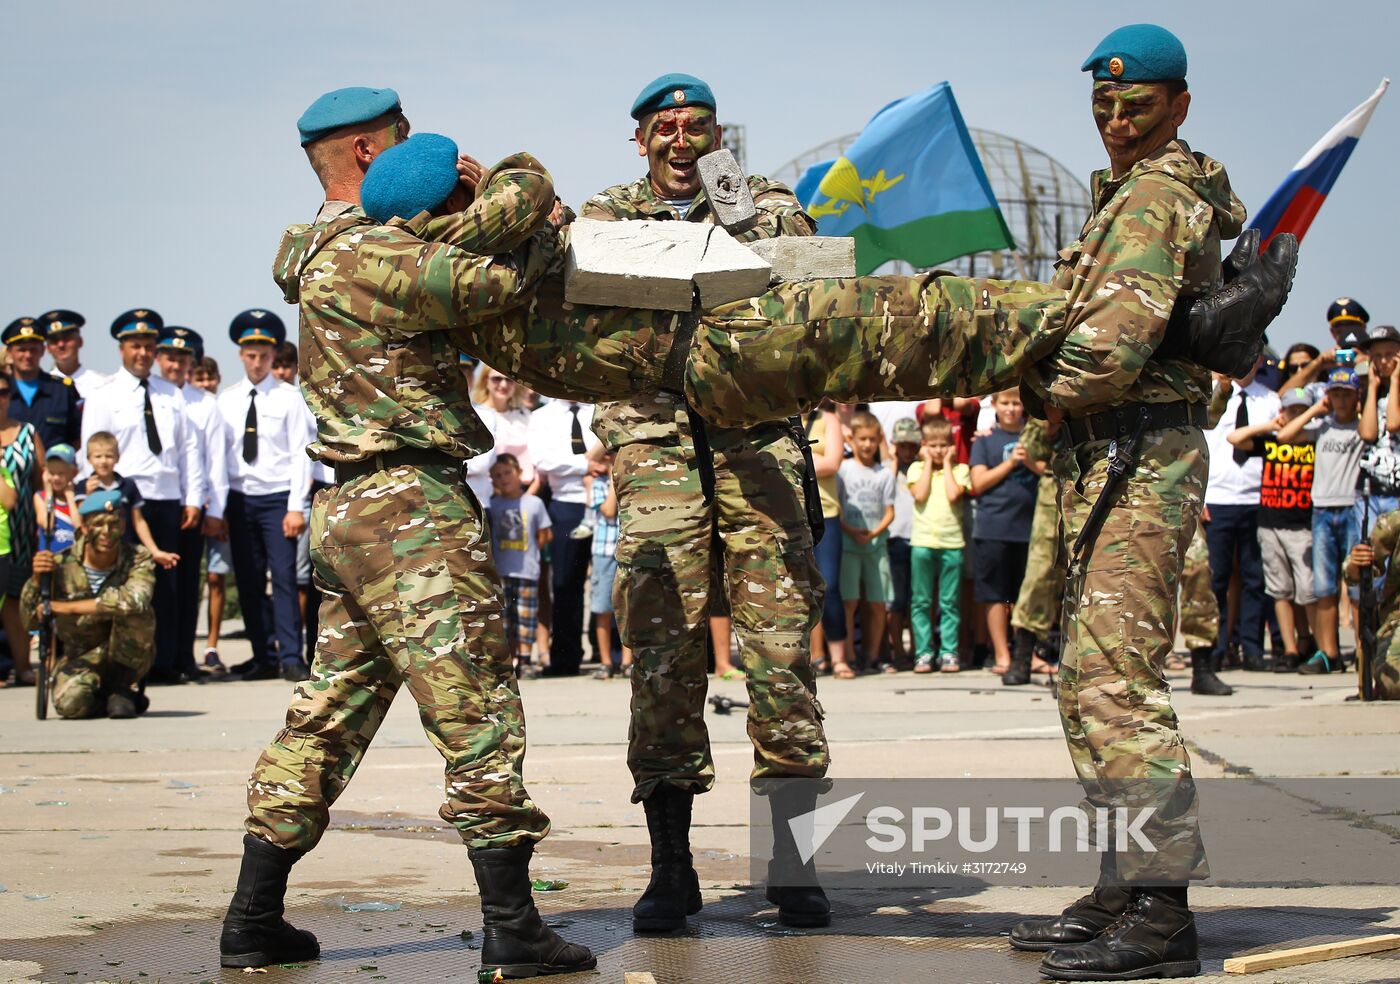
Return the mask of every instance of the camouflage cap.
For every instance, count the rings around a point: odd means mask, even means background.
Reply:
[[[912,418],[903,418],[896,421],[892,429],[892,443],[904,443],[908,442],[917,443],[921,442],[921,432],[918,422]]]

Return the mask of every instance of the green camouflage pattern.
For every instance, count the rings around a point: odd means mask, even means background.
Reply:
[[[677,416],[685,411],[680,395],[664,392],[644,394],[632,400],[600,404],[595,411],[592,428],[601,441],[613,451],[632,441],[676,441]],[[658,219],[714,224],[714,215],[702,188],[684,215],[674,206],[655,194],[648,174],[635,181],[610,187],[589,199],[582,208],[580,217],[605,221],[620,221]],[[815,224],[789,189],[784,185],[759,175],[748,175],[747,180],[759,219],[754,227],[734,237],[741,242],[783,236],[810,236],[815,234]]]
[[[55,710],[63,718],[82,718],[106,715],[106,698],[113,693],[133,690],[149,671],[154,659],[155,624],[151,604],[155,580],[154,560],[144,547],[120,543],[117,562],[95,596],[82,563],[83,547],[81,536],[73,547],[58,556],[58,564],[52,574],[52,600],[97,600],[98,613],[90,615],[55,615],[53,625],[63,653],[53,676],[51,695]],[[28,631],[39,628],[40,586],[37,574],[26,583],[21,596],[21,608]]]
[[[394,466],[316,493],[309,527],[314,575],[323,594],[319,633],[309,679],[297,686],[284,726],[260,756],[248,785],[248,832],[282,848],[307,851],[317,844],[329,821],[329,809],[353,775],[401,685],[417,703],[424,730],[445,761],[445,802],[440,812],[470,848],[505,847],[545,837],[550,822],[529,797],[522,778],[525,743],[524,717],[503,624],[501,591],[481,510],[453,465],[438,467]]]
[[[1020,440],[1030,460],[1047,462],[1047,469],[1039,480],[1028,549],[1026,570],[1011,617],[1012,628],[1027,630],[1041,642],[1048,640],[1053,627],[1059,622],[1064,592],[1067,558],[1060,549],[1058,485],[1050,466],[1054,452],[1045,421],[1032,417],[1026,421]]]
[[[1208,877],[1188,754],[1172,705],[1163,667],[1172,647],[1183,562],[1198,525],[1208,470],[1208,452],[1200,429],[1178,428],[1147,432],[1127,480],[1114,493],[1112,506],[1087,555],[1069,570],[1062,624],[1064,643],[1059,679],[1060,713],[1076,774],[1090,792],[1113,788],[1113,805],[1123,805],[1131,786],[1171,791],[1148,826],[1160,853],[1119,855],[1118,875],[1126,879]],[[1177,139],[1116,178],[1099,171],[1093,181],[1095,209],[1077,242],[1065,250],[1054,282],[1072,297],[1065,345],[1027,373],[1025,382],[1048,404],[1078,415],[1128,402],[1208,401],[1210,375],[1202,368],[1180,360],[1149,360],[1177,299],[1201,292],[1220,278],[1220,240],[1239,233],[1245,210],[1230,189],[1223,167]],[[1090,442],[1055,457],[1065,551],[1067,557],[1108,477],[1108,442]]]
[[[642,800],[663,782],[700,794],[713,786],[714,770],[704,718],[706,691],[706,644],[712,582],[726,588],[749,695],[748,732],[754,747],[753,777],[824,777],[829,758],[807,640],[819,616],[823,589],[801,496],[802,454],[790,436],[772,425],[745,432],[710,431],[716,481],[713,503],[701,494],[690,429],[682,419],[676,443],[628,443],[619,450],[613,473],[621,508],[614,604],[623,642],[633,649],[631,718],[628,760],[634,779],[633,802]],[[716,564],[724,577],[711,579]]]
[[[1376,648],[1377,658],[1372,670],[1376,698],[1382,700],[1400,700],[1400,562],[1400,511],[1391,511],[1377,520],[1368,539],[1374,551],[1375,574],[1387,573],[1378,601],[1379,612]]]
[[[1180,619],[1179,630],[1188,649],[1214,647],[1219,635],[1219,610],[1217,600],[1212,590],[1208,548],[1203,527],[1199,525],[1186,552],[1181,582]]]

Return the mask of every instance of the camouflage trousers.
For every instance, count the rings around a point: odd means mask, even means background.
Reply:
[[[446,760],[445,803],[440,812],[471,848],[500,847],[541,839],[549,830],[549,820],[529,798],[522,779],[525,738],[524,717],[504,631],[501,591],[480,506],[461,481],[457,466],[396,466],[317,492],[310,523],[314,578],[323,595],[319,633],[309,679],[297,686],[284,726],[258,760],[248,786],[248,832],[280,847],[301,850],[314,848],[329,822],[329,809],[353,775],[400,686],[407,686],[429,739]]]
[[[823,587],[814,557],[801,491],[802,455],[786,431],[770,424],[747,433],[709,428],[716,484],[712,502],[702,494],[689,427],[681,421],[676,442],[634,443],[619,448],[614,471],[620,519],[614,603],[622,641],[633,650],[631,718],[628,761],[634,780],[633,803],[642,800],[663,782],[700,794],[713,786],[714,770],[704,718],[707,685],[706,654],[711,582],[726,585],[749,696],[747,728],[754,747],[753,778],[825,776],[828,753],[807,640],[820,612]],[[724,577],[711,578],[716,564]]]
[[[1150,805],[1157,811],[1143,829],[1159,853],[1118,852],[1118,875],[1126,880],[1205,878],[1208,872],[1197,822],[1197,802],[1187,750],[1171,705],[1171,691],[1163,670],[1171,649],[1178,589],[1185,554],[1198,525],[1208,468],[1208,455],[1201,431],[1190,427],[1147,432],[1134,470],[1115,495],[1113,505],[1089,552],[1069,569],[1062,626],[1064,645],[1059,677],[1059,710],[1075,771],[1095,806]],[[1055,456],[1067,557],[1108,475],[1107,443],[1097,441]]]
[[[104,643],[74,654],[78,647],[75,640],[59,635],[65,654],[55,669],[51,694],[54,708],[62,718],[83,718],[106,715],[106,699],[112,693],[134,689],[149,671],[154,660],[155,620],[150,612],[110,618],[110,633]],[[83,642],[90,644],[93,628],[93,616],[87,616]]]
[[[1059,619],[1064,593],[1067,557],[1060,548],[1058,485],[1052,474],[1048,473],[1039,482],[1031,530],[1026,571],[1011,618],[1013,628],[1026,630],[1042,642],[1048,639],[1052,629]]]
[[[1211,586],[1211,575],[1208,549],[1202,524],[1198,526],[1186,553],[1181,585],[1180,616],[1180,631],[1188,649],[1214,647],[1219,635],[1219,607]]]

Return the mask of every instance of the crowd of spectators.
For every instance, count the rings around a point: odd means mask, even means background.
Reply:
[[[314,644],[319,597],[311,575],[306,524],[313,494],[335,480],[330,469],[305,455],[316,428],[296,378],[297,353],[274,314],[254,310],[235,317],[229,333],[241,351],[238,379],[226,380],[194,331],[165,326],[154,311],[135,309],[112,322],[123,367],[105,378],[80,365],[83,318],[67,310],[16,320],[5,331],[6,370],[0,381],[0,575],[9,682],[32,683],[33,671],[17,602],[37,551],[69,550],[81,531],[80,502],[99,489],[122,491],[130,541],[144,545],[156,561],[156,658],[148,683],[175,683],[217,676],[303,679]],[[1022,588],[1031,537],[1058,537],[1058,530],[1032,526],[1038,487],[1051,465],[1022,439],[1027,418],[1016,390],[987,398],[822,406],[806,418],[826,528],[815,553],[827,594],[812,648],[818,670],[845,679],[865,673],[1007,671],[1013,647],[1011,611]],[[1397,506],[1400,469],[1392,438],[1400,429],[1400,331],[1370,326],[1362,305],[1343,297],[1328,311],[1334,346],[1323,351],[1301,342],[1238,381],[1216,378],[1203,526],[1221,624],[1215,661],[1255,670],[1272,668],[1326,673],[1343,665],[1339,629],[1350,615],[1341,571],[1366,526]],[[502,373],[462,357],[463,384],[495,443],[467,464],[466,480],[483,506],[505,592],[505,622],[519,675],[577,675],[587,654],[606,678],[631,665],[614,626],[612,598],[619,521],[611,458],[591,431],[591,405],[540,399]],[[232,574],[253,658],[228,668],[218,654]],[[710,621],[715,672],[738,679],[726,610]],[[1049,638],[1037,650],[1036,671],[1053,675],[1056,649]],[[196,622],[206,596],[209,614],[202,656],[196,659]]]

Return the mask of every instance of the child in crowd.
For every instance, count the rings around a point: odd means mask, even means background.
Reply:
[[[64,442],[47,448],[42,487],[34,493],[34,505],[38,537],[39,550],[58,554],[73,547],[78,524],[78,509],[73,481],[77,473],[75,450]]]
[[[625,676],[630,672],[632,654],[629,648],[622,647],[620,668],[613,663],[613,589],[617,568],[615,556],[619,527],[617,494],[611,476],[613,456],[600,446],[589,452],[589,517],[593,529],[590,583],[590,611],[595,617],[595,628],[598,650],[603,666],[598,672],[599,678],[612,679],[619,670]]]
[[[89,438],[86,458],[93,469],[76,498],[79,503],[88,495],[99,491],[120,490],[122,497],[122,507],[129,540],[134,539],[148,550],[157,564],[166,569],[174,568],[179,559],[178,554],[162,550],[157,546],[142,512],[144,501],[134,480],[122,476],[115,471],[119,458],[119,447],[115,436],[106,431],[98,431]]]
[[[1019,439],[1025,422],[1019,390],[1009,389],[995,394],[991,400],[996,422],[989,433],[974,442],[971,455],[971,489],[978,498],[973,537],[975,600],[986,605],[986,621],[995,657],[993,672],[1004,673],[1010,665],[1009,627],[1011,609],[1017,598],[1025,572],[1039,476],[1046,463],[1031,460]]]
[[[931,673],[936,662],[931,613],[932,599],[937,594],[940,618],[938,665],[943,672],[957,672],[960,668],[959,649],[961,598],[961,576],[963,565],[963,496],[970,488],[969,466],[957,462],[958,453],[952,426],[943,416],[927,416],[921,428],[920,459],[909,466],[905,481],[914,503],[911,540],[912,608],[916,673]]]
[[[1364,445],[1359,436],[1359,394],[1355,373],[1350,369],[1335,369],[1327,375],[1325,396],[1278,429],[1277,441],[1288,445],[1300,440],[1305,430],[1311,429],[1315,440],[1312,500],[1313,574],[1317,616],[1315,630],[1319,651],[1298,669],[1304,673],[1326,673],[1341,667],[1338,631],[1339,570],[1359,538],[1359,523],[1353,508]]]
[[[221,381],[221,376],[218,364],[215,359],[205,356],[192,371],[191,381],[196,387],[212,394],[217,394]]]
[[[852,416],[850,442],[854,457],[843,461],[837,473],[841,513],[842,543],[840,585],[845,607],[849,651],[854,655],[856,609],[864,598],[861,623],[866,668],[875,668],[883,638],[887,604],[892,592],[886,532],[894,521],[894,470],[877,459],[884,435],[879,420],[864,410]],[[847,661],[833,665],[833,677],[851,679],[857,672]]]
[[[910,661],[904,645],[904,636],[911,599],[911,538],[915,503],[906,480],[907,471],[919,457],[921,438],[919,426],[913,417],[896,420],[891,430],[893,454],[896,469],[895,496],[895,518],[889,530],[889,560],[892,584],[892,599],[889,606],[887,621],[888,662],[897,670],[910,669]]]
[[[540,673],[531,663],[538,621],[540,553],[551,537],[551,521],[541,499],[523,491],[522,470],[514,454],[500,454],[491,469],[493,496],[488,510],[495,563],[504,587],[506,624],[508,643],[515,655],[516,671],[521,678],[534,678]]]
[[[1230,445],[1263,458],[1258,533],[1266,591],[1274,601],[1275,612],[1284,645],[1284,654],[1275,666],[1276,673],[1297,671],[1300,661],[1300,640],[1308,640],[1307,653],[1313,655],[1308,627],[1316,622],[1313,568],[1312,491],[1315,456],[1314,434],[1305,429],[1289,444],[1278,439],[1276,432],[1301,415],[1313,403],[1304,388],[1294,388],[1281,394],[1281,413],[1274,420],[1238,428],[1226,435]]]
[[[207,672],[217,674],[225,672],[225,668],[219,656],[218,647],[226,594],[225,588],[226,578],[232,572],[231,552],[227,539],[221,540],[206,536],[207,559],[206,582],[208,593],[208,629],[203,669]],[[198,388],[216,396],[221,382],[220,370],[216,360],[206,355],[192,370],[191,383]]]

